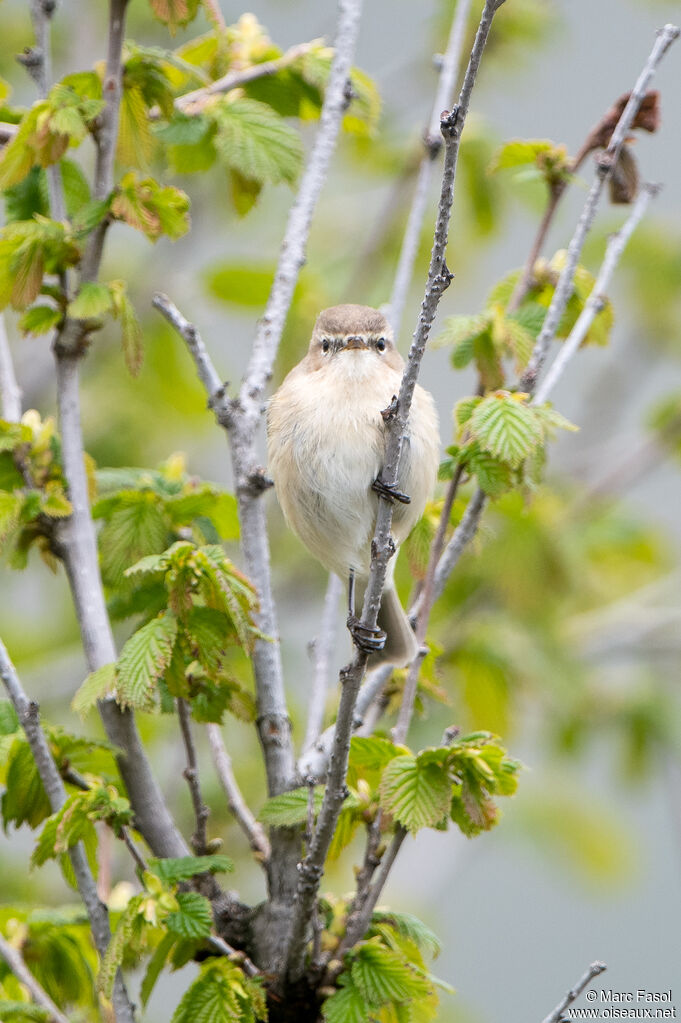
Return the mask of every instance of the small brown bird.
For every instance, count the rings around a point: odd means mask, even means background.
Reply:
[[[378,478],[384,461],[385,425],[381,413],[398,393],[405,363],[395,348],[391,327],[379,310],[349,303],[324,310],[317,319],[307,354],[288,375],[270,401],[267,418],[269,469],[282,510],[290,527],[327,570],[350,580],[350,615],[348,623],[356,644],[374,652],[371,663],[407,664],[417,653],[416,639],[394,588],[392,558],[383,592],[376,635],[368,635],[353,616],[353,584],[356,579],[359,610],[368,578],[378,504],[377,492],[386,490]],[[420,517],[435,486],[439,456],[439,436],[437,416],[431,395],[418,385],[414,394],[400,466],[392,526],[394,542],[399,547]]]

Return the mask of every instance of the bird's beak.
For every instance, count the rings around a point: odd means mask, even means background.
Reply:
[[[346,338],[343,346],[345,350],[352,349],[366,349],[369,347],[362,337],[356,336],[351,336]]]

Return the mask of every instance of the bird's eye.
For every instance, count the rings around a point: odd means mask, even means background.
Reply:
[[[324,353],[328,353],[330,347],[330,343],[328,338],[323,338],[321,346],[322,350]]]
[[[385,351],[386,347],[386,343],[385,339],[381,337],[377,340],[376,345],[377,351],[381,352]]]

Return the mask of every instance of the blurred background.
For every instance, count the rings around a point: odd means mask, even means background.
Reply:
[[[635,142],[642,178],[665,184],[623,258],[610,294],[616,319],[609,347],[588,347],[574,360],[554,395],[555,406],[581,429],[552,444],[545,484],[524,501],[517,494],[495,501],[438,609],[431,639],[440,654],[422,688],[413,746],[437,743],[446,724],[493,729],[528,767],[498,829],[471,841],[456,834],[423,833],[405,845],[384,900],[422,917],[444,941],[434,972],[456,988],[456,996],[443,995],[441,1020],[462,1023],[542,1019],[592,959],[609,964],[602,987],[673,991],[681,1004],[678,923],[681,901],[680,637],[681,449],[681,133],[681,43],[662,63],[655,84],[662,96],[662,130]],[[228,453],[180,342],[150,309],[152,292],[163,289],[198,326],[224,379],[238,381],[268,289],[292,193],[286,186],[265,189],[256,208],[242,219],[234,211],[223,171],[171,178],[191,196],[192,231],[180,241],[151,243],[119,224],[110,235],[103,278],[126,277],[145,332],[145,365],[136,380],[125,371],[115,330],[101,331],[84,369],[85,443],[99,466],[154,466],[183,451],[188,472],[230,487]],[[633,84],[662,23],[681,19],[679,0],[508,0],[496,20],[465,131],[447,264],[457,275],[441,304],[437,329],[447,315],[479,312],[493,284],[525,261],[544,203],[544,185],[529,174],[486,171],[498,144],[513,137],[552,139],[574,153],[606,108]],[[434,57],[445,45],[454,4],[440,0],[371,0],[364,15],[357,63],[375,82],[383,104],[374,129],[344,135],[319,208],[277,367],[277,379],[304,353],[317,310],[340,301],[387,302],[435,83]],[[35,554],[23,574],[0,566],[0,628],[28,691],[39,699],[45,716],[75,730],[83,727],[67,708],[86,672],[63,571],[53,575]],[[275,583],[296,736],[302,739],[310,662],[305,648],[318,627],[325,576],[290,534],[270,494]],[[62,4],[55,19],[55,75],[90,66],[104,51],[105,4]],[[69,899],[54,863],[26,875],[32,835],[25,829],[0,838],[0,901]],[[248,7],[281,49],[333,31],[335,5],[329,0],[259,0]],[[11,313],[7,324],[26,407],[55,413],[52,355],[44,338],[21,340]],[[141,716],[141,727],[171,804],[189,829],[192,811],[180,776],[183,759],[174,720]],[[234,882],[247,901],[262,898],[261,876],[226,811],[207,757],[203,782],[212,807],[211,829],[238,864]],[[476,387],[472,373],[453,370],[446,347],[427,352],[422,381],[437,397],[444,445],[452,443],[451,408]],[[14,101],[32,103],[32,89],[12,57],[32,41],[26,4],[4,0],[1,74],[15,86]],[[264,801],[263,773],[253,729],[231,719],[224,728],[239,780],[254,806]],[[130,7],[129,35],[145,45],[178,46],[208,27],[200,18],[172,41],[141,2]],[[567,245],[593,171],[586,163],[556,217],[544,256]],[[406,352],[423,290],[436,200],[434,193],[400,339]],[[624,221],[628,209],[603,204],[583,261],[595,272],[609,233]],[[162,1022],[186,985],[186,975],[163,978],[144,1019]],[[423,568],[417,536],[401,556],[400,585]],[[351,857],[328,875],[329,888],[340,894],[352,885]],[[226,22],[236,22],[244,8],[220,0]],[[347,658],[348,642],[340,627],[335,665]],[[123,857],[115,862],[114,880],[131,875]]]

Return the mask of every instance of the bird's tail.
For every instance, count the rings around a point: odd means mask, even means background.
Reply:
[[[386,643],[382,650],[370,655],[367,665],[372,668],[388,662],[396,667],[404,667],[410,663],[417,654],[418,646],[415,635],[400,601],[389,573],[382,595],[377,624],[386,634]],[[366,584],[358,580],[355,604],[358,615],[361,611]]]

